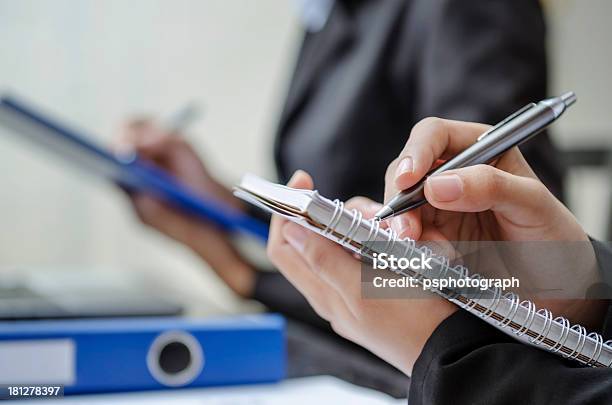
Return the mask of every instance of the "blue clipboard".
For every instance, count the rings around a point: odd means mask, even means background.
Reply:
[[[150,162],[133,154],[129,156],[118,156],[93,142],[89,138],[46,116],[36,109],[31,108],[13,96],[5,95],[0,97],[0,124],[12,131],[17,133],[65,159],[96,175],[104,177],[129,190],[150,194],[195,217],[213,223],[227,231],[250,234],[264,241],[268,238],[268,225],[238,210],[229,207],[224,203],[212,197],[202,196],[194,191],[167,172],[155,166]]]

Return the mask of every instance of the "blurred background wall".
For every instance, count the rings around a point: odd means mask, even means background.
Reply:
[[[205,158],[209,168],[230,184],[246,171],[272,177],[271,142],[301,33],[294,2],[286,0],[53,0],[0,0],[0,88],[11,89],[88,131],[102,142],[110,143],[122,119],[132,114],[143,113],[164,117],[194,99],[205,107],[205,116],[189,130],[190,139]],[[0,131],[0,267],[43,266],[86,268],[94,264],[116,269],[144,269],[179,290],[231,303],[230,293],[188,251],[137,224],[123,195],[109,186],[74,172],[43,153]],[[554,129],[555,140],[562,148],[571,148],[580,145],[612,145],[612,81],[610,77],[612,28],[608,24],[612,3],[607,0],[558,0],[545,2],[549,23],[551,94],[570,89],[577,92],[580,101]],[[603,236],[610,194],[610,172],[584,169],[571,171],[569,204],[591,235]]]

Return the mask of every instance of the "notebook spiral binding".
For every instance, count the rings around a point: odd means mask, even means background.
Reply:
[[[543,347],[553,353],[557,353],[566,358],[575,360],[585,365],[595,367],[612,367],[612,339],[604,342],[601,335],[594,332],[588,333],[584,327],[577,324],[572,326],[567,318],[561,317],[553,318],[552,312],[545,308],[538,309],[532,301],[520,299],[518,295],[512,292],[503,293],[500,288],[494,287],[480,292],[477,296],[470,298],[453,291],[442,291],[433,288],[429,289],[439,294],[466,310],[488,321],[493,319],[497,326],[513,334],[518,338],[527,336],[528,342],[535,346]],[[388,242],[382,251],[389,252],[398,243],[405,244],[404,257],[416,254],[423,254],[437,262],[442,271],[437,277],[443,278],[452,273],[459,278],[478,279],[482,277],[478,274],[470,274],[468,269],[463,265],[451,266],[448,258],[434,253],[428,246],[417,246],[416,241],[409,238],[401,239],[393,230],[380,228],[380,222],[364,219],[363,214],[357,210],[345,211],[343,201],[333,200],[334,210],[331,221],[321,232],[327,236],[337,233],[336,229],[344,212],[349,212],[352,218],[349,228],[338,241],[345,246],[351,244],[359,246],[358,253],[363,256],[372,258],[375,252],[372,248],[378,237],[382,234]],[[421,273],[413,269],[408,270],[394,269],[395,274],[415,278],[420,284],[427,275],[425,271]],[[361,243],[353,239],[359,229],[364,223],[370,229],[367,239]],[[497,311],[503,301],[510,303],[506,316]],[[558,338],[554,339],[549,336],[554,325],[561,330]],[[532,327],[537,318],[542,320],[541,332],[534,331]],[[526,311],[522,322],[514,321],[521,307]],[[492,297],[487,299],[491,304],[485,305],[480,300],[487,290]],[[567,343],[571,334],[576,342],[571,348]],[[604,363],[599,361],[605,351],[608,355],[608,361]],[[592,349],[588,354],[584,352],[588,341]]]

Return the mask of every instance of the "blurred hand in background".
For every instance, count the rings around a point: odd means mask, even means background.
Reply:
[[[227,233],[214,225],[188,215],[150,196],[142,194],[130,194],[130,199],[135,211],[142,222],[188,247],[204,260],[231,289],[239,295],[245,297],[250,296],[254,281],[254,271],[235,249]],[[201,195],[214,198],[227,205],[240,210],[244,209],[243,204],[232,195],[231,191],[210,175],[202,161],[186,140],[179,133],[167,133],[149,119],[134,119],[124,125],[116,143],[116,149],[122,153],[132,151],[172,174],[180,181]]]

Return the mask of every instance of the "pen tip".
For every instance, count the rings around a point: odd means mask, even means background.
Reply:
[[[394,214],[394,212],[391,208],[387,206],[383,206],[374,216],[374,220],[378,222],[379,222],[390,217]]]
[[[568,107],[573,104],[577,101],[577,98],[574,92],[570,91],[565,93],[560,96],[562,100],[566,107]]]

